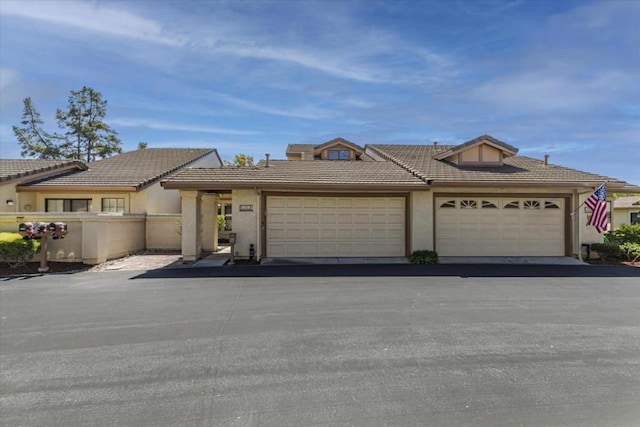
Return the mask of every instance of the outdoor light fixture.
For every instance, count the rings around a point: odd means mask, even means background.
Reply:
[[[8,199],[7,201],[6,199],[6,204],[10,206],[13,206],[14,205],[14,201],[10,199]]]

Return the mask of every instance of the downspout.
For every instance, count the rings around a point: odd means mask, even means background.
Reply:
[[[573,242],[574,252],[576,252],[579,260],[583,261],[582,257],[581,234],[581,230],[580,213],[579,209],[580,207],[579,194],[577,189],[574,189],[573,194],[573,205],[572,209],[573,215],[571,215],[572,224],[573,228],[574,241]]]
[[[261,197],[261,191],[256,188],[256,210],[255,208],[256,216],[256,244],[255,248],[256,260],[260,260],[262,256],[261,249],[262,248],[261,241],[261,207],[260,203]],[[268,162],[268,156],[267,159]]]

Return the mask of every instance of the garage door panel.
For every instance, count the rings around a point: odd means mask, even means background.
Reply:
[[[322,213],[320,216],[320,220],[321,224],[325,225],[326,224],[335,224],[336,222],[336,215],[333,213]]]
[[[286,223],[289,224],[301,224],[302,222],[302,214],[300,213],[287,213],[285,216]]]
[[[346,214],[340,213],[337,216],[337,223],[340,224],[352,224],[353,222],[353,215],[349,213]]]
[[[321,201],[316,198],[304,198],[303,201],[303,207],[306,208],[312,209],[316,209],[320,207],[320,202]]]
[[[441,256],[538,256],[565,255],[565,212],[563,199],[527,198],[512,197],[508,198],[437,197],[435,203],[436,207],[436,249]]]
[[[304,213],[303,218],[303,223],[306,224],[319,224],[320,220],[320,215],[316,213]]]
[[[405,211],[406,199],[402,197],[357,197],[267,196],[267,256],[273,257],[318,256],[405,256]]]
[[[337,199],[337,204],[336,204],[338,209],[345,209],[349,210],[353,209],[354,205],[354,203],[353,199],[348,199],[345,198],[341,199]]]
[[[303,199],[299,198],[287,198],[286,200],[286,204],[285,204],[287,209],[292,209],[301,208],[303,205]]]

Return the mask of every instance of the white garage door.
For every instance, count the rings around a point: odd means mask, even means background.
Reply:
[[[500,198],[466,197],[436,197],[436,251],[443,256],[565,256],[565,213],[564,198]]]
[[[405,256],[405,197],[336,197],[292,196],[267,196],[267,223],[266,237],[268,257],[378,257]]]

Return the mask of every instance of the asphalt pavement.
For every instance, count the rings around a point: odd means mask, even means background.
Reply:
[[[634,267],[521,266],[460,266],[349,266],[285,267],[239,266],[215,269],[92,272],[0,279],[0,424],[8,426],[531,426],[635,426],[640,424],[640,276]]]

